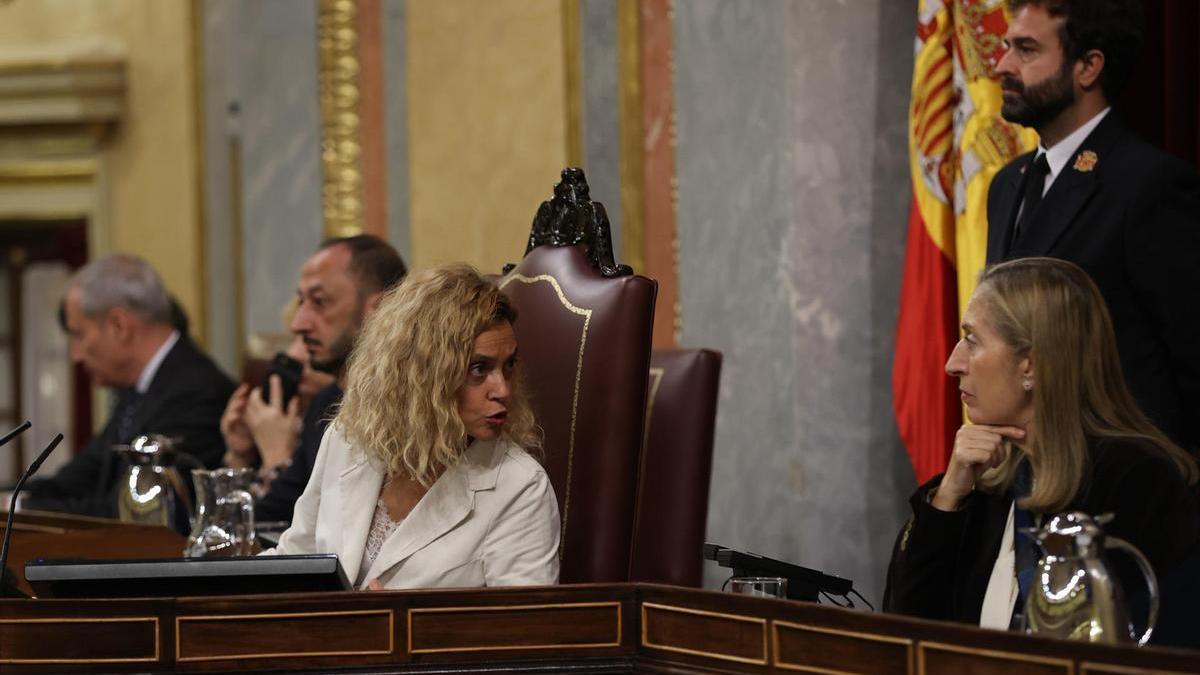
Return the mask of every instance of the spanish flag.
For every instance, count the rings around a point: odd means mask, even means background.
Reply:
[[[1013,158],[1037,144],[1034,132],[1004,122],[1000,115],[1001,95],[994,69],[1004,52],[1003,37],[1007,27],[1006,3],[1001,0],[920,0],[909,121],[909,150],[913,192],[893,370],[893,406],[899,430],[920,483],[944,469],[963,415],[956,382],[943,372],[945,362],[959,336],[959,319],[985,260],[987,235],[986,206],[988,187],[994,174]]]

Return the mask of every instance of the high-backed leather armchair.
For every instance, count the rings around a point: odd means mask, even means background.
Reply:
[[[645,441],[642,451],[630,569],[631,580],[698,587],[702,585],[702,547],[705,532],[722,354],[705,348],[684,350],[655,350],[651,358]]]
[[[642,442],[656,283],[613,263],[607,236],[607,220],[602,207],[589,201],[581,171],[568,169],[555,189],[556,196],[539,209],[525,258],[497,282],[517,308],[518,318],[514,327],[518,339],[521,370],[535,415],[545,434],[545,464],[559,502],[563,530],[560,579],[563,583],[624,581],[628,579],[639,452]],[[603,221],[603,233],[594,229]]]

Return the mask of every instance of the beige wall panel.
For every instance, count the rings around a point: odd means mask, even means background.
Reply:
[[[493,273],[505,262],[518,262],[528,237],[531,220],[539,202],[548,198],[566,159],[566,115],[562,4],[561,0],[409,0],[407,7],[407,50],[412,256],[415,268],[461,259]]]
[[[33,56],[122,49],[127,59],[127,99],[123,119],[106,145],[106,178],[109,189],[110,242],[98,242],[98,249],[137,253],[151,261],[192,317],[192,335],[204,337],[202,266],[197,184],[198,156],[194,133],[196,108],[193,101],[191,3],[187,0],[37,0],[0,5],[0,52]]]

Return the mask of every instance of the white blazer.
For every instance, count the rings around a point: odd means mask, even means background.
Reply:
[[[477,441],[471,444],[457,464],[446,470],[383,545],[371,568],[363,576],[360,564],[385,473],[382,463],[352,448],[333,423],[323,437],[309,483],[296,505],[292,524],[269,554],[336,553],[350,581],[379,579],[388,589],[506,585],[544,585],[558,583],[560,523],[554,491],[542,466],[520,448],[506,441]]]

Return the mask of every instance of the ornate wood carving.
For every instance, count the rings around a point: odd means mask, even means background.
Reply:
[[[533,220],[531,231],[525,254],[542,245],[561,246],[583,245],[589,259],[605,278],[631,275],[633,271],[630,266],[615,264],[611,235],[610,223],[603,205],[590,199],[589,187],[582,169],[570,167],[562,170],[561,181],[554,186],[554,196],[540,205]],[[505,265],[504,273],[508,273],[515,265]]]

